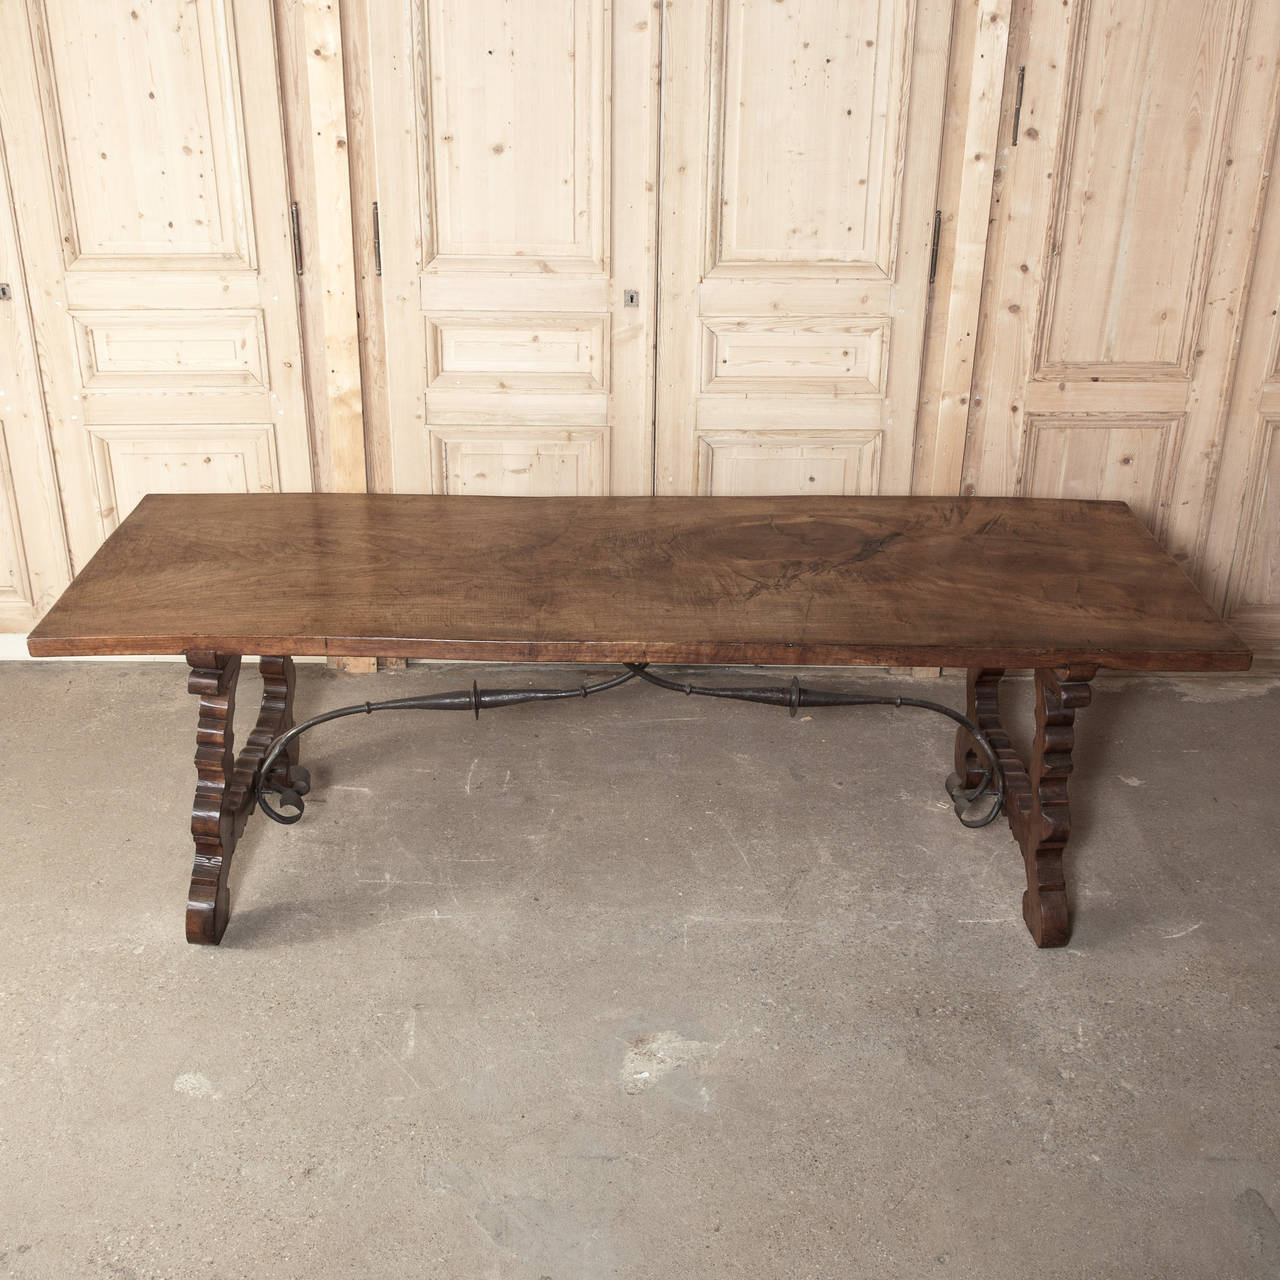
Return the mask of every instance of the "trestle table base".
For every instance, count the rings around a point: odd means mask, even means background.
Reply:
[[[835,702],[836,695],[803,689],[797,681],[777,690],[715,690],[679,684],[645,673],[644,664],[628,664],[630,671],[668,689],[730,697],[755,694],[747,699],[791,707],[849,705],[861,702],[921,706],[958,720],[954,772],[946,786],[965,825],[985,825],[965,818],[975,803],[1000,802],[1026,862],[1027,888],[1022,901],[1024,919],[1037,947],[1065,946],[1072,931],[1062,856],[1070,831],[1067,788],[1071,771],[1075,712],[1089,703],[1094,666],[1055,667],[1035,670],[1036,711],[1034,740],[1029,764],[1015,749],[1002,722],[998,699],[1003,668],[974,668],[968,672],[967,717],[918,699],[853,695]],[[195,854],[186,918],[188,942],[218,945],[231,914],[228,881],[233,852],[256,802],[266,791],[301,810],[300,798],[309,792],[309,773],[298,764],[299,745],[293,716],[294,666],[290,656],[263,656],[259,662],[264,689],[258,719],[242,750],[235,750],[232,726],[240,655],[189,650],[189,691],[200,698],[195,761],[198,778],[191,823]],[[399,701],[447,709],[473,709],[555,696],[575,696],[577,691],[503,691],[487,694],[473,686],[471,692]],[[986,747],[999,763],[994,779]],[[344,711],[380,709],[376,703]],[[597,687],[610,688],[624,681],[615,679]]]

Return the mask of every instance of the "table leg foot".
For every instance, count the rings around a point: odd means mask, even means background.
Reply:
[[[232,723],[241,656],[191,650],[186,656],[191,668],[187,689],[200,698],[196,756],[197,781],[191,824],[195,855],[186,916],[186,934],[188,942],[215,945],[221,941],[230,912],[228,879],[232,855],[251,811],[257,775],[270,742],[292,725],[294,671],[291,657],[265,656],[258,663],[263,679],[263,695],[258,720],[238,756],[235,751]],[[298,767],[296,740],[278,760],[272,775],[287,785],[292,781],[305,788],[305,771]]]
[[[1071,830],[1067,790],[1071,770],[1076,710],[1089,704],[1095,667],[1084,665],[1036,670],[1036,732],[1029,766],[1014,747],[1000,719],[999,688],[1004,670],[983,668],[968,672],[968,715],[987,736],[999,756],[1005,779],[1005,813],[1025,859],[1027,886],[1022,903],[1023,917],[1037,947],[1065,946],[1070,937],[1071,926],[1062,856]],[[956,771],[968,786],[976,783],[982,771],[971,736],[961,728],[956,741]]]

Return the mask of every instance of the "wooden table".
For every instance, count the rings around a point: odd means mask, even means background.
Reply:
[[[185,653],[200,705],[192,830],[197,849],[186,923],[191,942],[217,943],[227,925],[230,858],[259,791],[303,794],[296,739],[271,748],[293,725],[293,656],[346,655],[522,662],[948,666],[968,669],[967,725],[957,730],[955,790],[981,788],[984,737],[1002,765],[1004,810],[1027,863],[1023,915],[1038,946],[1063,945],[1070,929],[1062,856],[1069,832],[1067,792],[1076,711],[1090,702],[1090,681],[1099,667],[1141,671],[1230,671],[1247,669],[1252,656],[1123,503],[973,498],[691,498],[522,499],[371,495],[149,495],[106,542],[28,639],[33,656]],[[997,690],[1010,667],[1035,671],[1036,727],[1030,759],[1019,756],[1001,723]],[[257,724],[237,756],[230,725],[242,654],[259,654],[265,689]],[[795,680],[773,701],[818,706]],[[447,706],[503,705],[474,688]]]

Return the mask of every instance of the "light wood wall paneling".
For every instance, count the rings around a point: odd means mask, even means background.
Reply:
[[[317,486],[324,491],[364,492],[367,488],[359,336],[357,321],[356,255],[353,240],[352,179],[349,155],[341,0],[275,0],[292,199],[298,203],[303,271],[298,279]]]
[[[1205,582],[1211,598],[1238,632],[1253,646],[1259,659],[1280,660],[1280,182],[1276,181],[1275,166],[1280,153],[1279,131],[1273,123],[1271,138],[1257,141],[1269,154],[1270,179],[1243,330],[1240,355],[1227,420],[1220,476],[1215,495],[1205,561]],[[1279,79],[1276,49],[1264,54]]]
[[[957,0],[953,28],[937,202],[941,217],[935,276],[931,289],[916,440],[913,493],[944,495],[959,493],[961,481],[995,171],[1012,0]]]
[[[177,9],[158,4],[68,6],[45,0],[17,0],[0,6],[0,124],[14,188],[22,192],[17,221],[40,377],[72,567],[79,570],[125,513],[120,504],[148,487],[173,490],[265,488],[310,489],[312,480],[290,236],[275,33],[270,8],[243,0],[196,0]]]
[[[1265,189],[1262,141],[1270,136],[1275,116],[1274,50],[1280,41],[1280,6],[1206,0],[1025,0],[1013,14],[978,357],[963,477],[964,492],[1126,499],[1192,572],[1205,576],[1204,549],[1238,341],[1243,297],[1257,250],[1258,211]],[[1014,146],[1014,107],[1019,67],[1026,71]]]
[[[36,354],[25,271],[20,256],[4,140],[0,136],[0,280],[9,287],[10,298],[0,301],[0,632],[27,631],[43,613],[72,578]]]
[[[397,491],[508,493],[644,493],[651,492],[655,293],[656,145],[660,10],[649,0],[558,0],[533,7],[488,0],[412,0],[404,5],[367,4],[367,61],[375,162],[372,190],[364,189],[361,203],[379,202],[382,255],[380,290],[385,351],[385,421],[369,425],[376,486]]]
[[[890,0],[838,6],[815,0],[757,6],[744,0],[692,0],[667,4],[664,32],[656,483],[660,493],[775,491],[905,493],[910,492],[953,0]]]

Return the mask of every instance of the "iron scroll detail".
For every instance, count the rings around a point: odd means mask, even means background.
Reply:
[[[949,718],[968,734],[986,761],[975,785],[964,787],[962,777],[954,773],[946,784],[957,818],[967,828],[982,828],[995,821],[1004,808],[1006,783],[998,754],[979,724],[944,704],[903,695],[890,696],[806,687],[795,677],[786,685],[758,686],[701,685],[670,679],[651,670],[648,662],[624,663],[625,673],[599,682],[562,688],[480,689],[474,681],[470,688],[352,705],[325,712],[294,725],[270,743],[253,783],[257,807],[274,822],[289,825],[301,820],[306,786],[292,787],[275,763],[296,739],[314,727],[348,716],[398,710],[470,710],[478,720],[480,711],[530,702],[589,697],[638,679],[659,688],[692,696],[713,697],[786,707],[793,718],[801,708],[856,706],[882,706],[925,710]]]

